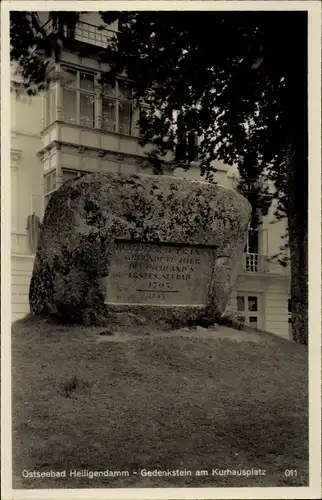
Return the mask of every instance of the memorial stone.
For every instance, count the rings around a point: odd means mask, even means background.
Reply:
[[[125,314],[135,322],[171,327],[196,322],[206,316],[215,321],[225,310],[243,251],[251,211],[249,203],[237,192],[219,185],[167,176],[133,175],[110,174],[91,174],[65,184],[52,195],[46,210],[30,288],[30,304],[32,313],[56,316],[59,320],[88,324],[108,324]]]

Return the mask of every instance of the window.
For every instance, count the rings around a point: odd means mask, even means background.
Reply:
[[[95,127],[95,103],[94,74],[74,70],[63,67],[62,88],[62,106],[61,117],[62,121],[81,125],[93,128]]]
[[[44,186],[45,204],[45,208],[52,194],[57,188],[56,177],[56,170],[54,170],[44,176]],[[63,183],[73,179],[75,179],[87,174],[89,172],[65,168],[62,168]]]
[[[69,180],[73,180],[77,178],[78,177],[77,172],[63,169],[63,183],[69,181]]]
[[[256,296],[248,296],[248,310],[251,311],[258,311],[258,300]]]
[[[62,67],[63,75],[63,85],[67,87],[73,88],[77,88],[78,86],[78,73],[80,73],[76,70],[70,69],[71,68]]]
[[[95,127],[95,105],[94,82],[94,75],[84,73],[80,71],[79,75],[80,81],[80,118],[80,125],[84,125],[90,127]]]
[[[243,320],[248,324],[256,328],[259,328],[260,317],[259,306],[259,297],[255,295],[241,294],[237,296],[237,310],[239,319]]]
[[[77,123],[77,93],[74,91],[63,87],[62,100],[62,107],[61,120],[70,123]]]
[[[45,99],[45,125],[46,127],[52,124],[56,119],[56,89],[55,87],[52,89],[46,94]]]
[[[114,99],[110,97],[104,95],[103,97],[102,104],[102,128],[107,131],[109,131],[116,132],[117,128],[116,121],[116,109],[117,101]]]
[[[96,75],[90,73],[63,67],[62,70],[62,94],[61,119],[66,122],[92,128],[101,127],[103,130],[123,134],[132,135],[133,131],[133,106],[131,98],[131,90],[128,83],[124,81],[116,81],[115,87],[104,84],[102,93],[99,97],[95,90],[95,79]]]
[[[89,172],[75,170],[66,168],[63,168],[62,171],[63,179],[63,183],[68,181],[76,179],[82,176],[87,174]]]
[[[249,323],[250,325],[256,327],[254,328],[258,328],[258,320],[257,316],[249,316]]]
[[[258,228],[252,228],[250,227],[247,234],[247,239],[244,251],[246,253],[245,270],[249,272],[258,272],[260,271],[259,244],[259,232]]]
[[[96,26],[83,22],[77,22],[74,31],[68,33],[66,29],[66,36],[70,38],[75,38],[75,40],[95,45],[104,48],[108,47],[110,40],[115,39],[115,34],[112,30],[102,29],[100,27]]]
[[[109,85],[105,85],[103,90],[102,109],[102,129],[110,131],[130,135],[132,134],[132,115],[133,113],[131,97],[131,91],[125,82],[117,81],[115,89]]]
[[[119,133],[131,135],[132,115],[132,108],[130,103],[129,102],[119,101]]]
[[[248,253],[258,254],[259,252],[259,233],[258,229],[250,229],[248,232],[246,246],[246,250],[244,250]]]
[[[176,142],[175,153],[175,158],[176,162],[181,163],[188,163],[198,160],[198,154],[199,138],[197,134],[193,131],[188,131],[185,121],[181,114],[179,113],[177,120]]]
[[[80,125],[86,126],[89,127],[95,127],[95,113],[94,104],[95,104],[93,99],[90,95],[81,92],[80,95]]]
[[[47,206],[47,204],[53,191],[57,190],[56,189],[56,171],[52,171],[44,176],[44,188],[45,202],[45,206]]]

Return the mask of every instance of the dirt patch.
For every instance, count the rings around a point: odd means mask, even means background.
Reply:
[[[275,340],[274,336],[266,332],[237,330],[237,329],[221,326],[216,326],[208,328],[198,326],[190,328],[188,327],[176,330],[166,330],[164,331],[148,329],[142,333],[133,332],[102,329],[98,329],[96,338],[98,342],[132,342],[139,339],[150,338],[166,338],[177,337],[203,339],[209,339],[215,341],[222,339],[226,339],[237,342],[250,342],[261,343]]]

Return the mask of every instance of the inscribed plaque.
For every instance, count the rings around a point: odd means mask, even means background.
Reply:
[[[110,273],[107,279],[107,290],[105,303],[110,304],[151,304],[167,306],[180,305],[190,305],[205,306],[209,284],[213,267],[214,249],[194,246],[183,246],[130,242],[115,242],[110,267]]]

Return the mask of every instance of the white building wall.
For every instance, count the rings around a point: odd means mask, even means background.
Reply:
[[[40,129],[41,125],[41,98],[18,97],[14,91],[11,94],[11,180],[11,283],[12,305],[12,317],[13,321],[25,316],[29,311],[28,293],[34,258],[34,254],[30,251],[27,227],[27,217],[33,213],[41,217],[43,213],[43,166],[37,154],[41,147]]]
[[[18,256],[12,256],[11,263],[11,293],[12,315],[12,322],[22,318],[29,313],[29,300],[28,296],[29,292],[29,286],[32,273],[34,259],[33,255],[22,255]]]
[[[242,295],[249,296],[254,295],[258,296],[259,304],[259,328],[287,339],[291,339],[289,334],[288,315],[289,280],[282,277],[274,276],[250,276],[245,273],[238,276],[234,289],[232,293],[228,307],[229,311],[237,312],[237,296]]]
[[[266,306],[265,310],[266,318],[266,330],[287,339],[291,340],[288,327],[288,309],[289,289],[285,285],[285,281],[276,279],[268,285],[266,296]]]
[[[226,308],[226,312],[236,312],[237,310],[237,291],[235,288],[232,292]]]

